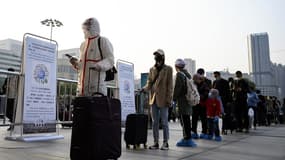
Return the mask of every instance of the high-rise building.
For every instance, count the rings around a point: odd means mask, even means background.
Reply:
[[[250,77],[251,75],[252,79],[256,84],[257,89],[260,89],[263,95],[280,97],[279,89],[279,85],[276,80],[277,75],[275,69],[276,68],[272,63],[270,59],[270,51],[268,34],[266,33],[259,33],[255,34],[250,34],[248,37],[248,47],[249,65]]]
[[[189,58],[185,58],[184,60],[186,64],[185,69],[193,76],[196,72],[196,61]]]

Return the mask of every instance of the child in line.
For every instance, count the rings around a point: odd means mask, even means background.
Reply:
[[[206,102],[207,117],[208,123],[208,137],[206,137],[210,140],[212,140],[215,134],[215,140],[217,141],[221,141],[222,139],[221,135],[220,137],[219,122],[219,117],[221,117],[221,103],[219,99],[218,100],[219,94],[219,93],[217,89],[211,89],[209,93],[209,97]]]

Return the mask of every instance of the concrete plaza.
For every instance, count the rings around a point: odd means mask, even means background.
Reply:
[[[277,125],[269,127],[260,127],[256,130],[252,130],[249,134],[240,133],[236,133],[223,136],[223,141],[219,142],[204,140],[196,140],[198,147],[194,148],[184,148],[175,146],[177,140],[181,139],[182,133],[180,124],[176,122],[177,123],[170,123],[170,142],[169,140],[170,150],[166,151],[158,150],[139,149],[135,150],[127,150],[125,147],[124,141],[122,141],[122,155],[119,160],[186,160],[190,159],[197,160],[285,160],[285,125]],[[71,135],[71,129],[60,129],[60,134],[65,136],[65,138],[61,140],[41,142],[17,142],[4,140],[4,136],[8,135],[7,127],[2,127],[0,130],[0,160],[68,160],[69,158],[70,139]],[[148,139],[148,143],[152,145],[152,131],[149,129]]]

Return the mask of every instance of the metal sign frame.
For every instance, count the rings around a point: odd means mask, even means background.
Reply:
[[[46,133],[28,134],[24,134],[23,129],[23,124],[24,126],[23,120],[24,108],[23,103],[24,105],[24,98],[20,99],[21,100],[17,99],[20,97],[16,97],[14,106],[19,106],[15,104],[19,103],[17,102],[21,102],[21,108],[14,107],[15,111],[21,110],[19,114],[22,114],[17,116],[17,112],[13,112],[16,113],[14,117],[20,116],[20,123],[14,123],[15,127],[20,127],[20,134],[15,131],[11,130],[10,135],[6,137],[7,140],[22,141],[28,142],[35,141],[41,141],[52,140],[61,139],[65,138],[61,135],[59,135],[59,130],[56,121],[58,118],[56,114],[55,126],[57,131],[52,134],[53,133]],[[58,43],[54,40],[44,37],[30,33],[25,33],[23,37],[22,48],[22,58],[21,56],[22,61],[21,66],[21,70],[19,75],[19,79],[18,86],[22,88],[18,88],[18,94],[23,95],[24,97],[25,83],[25,56],[26,38],[29,37],[36,38],[41,40],[48,41],[56,45],[56,59],[58,56]],[[55,73],[57,76],[57,69],[56,67],[56,73]],[[20,82],[22,85],[19,86]],[[57,94],[57,93],[58,92],[54,93]]]

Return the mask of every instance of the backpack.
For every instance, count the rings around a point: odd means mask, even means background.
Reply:
[[[187,89],[185,96],[188,102],[191,106],[195,106],[200,103],[200,97],[199,93],[197,89],[197,86],[195,85],[193,80],[188,78],[183,72],[180,72],[185,78]]]

